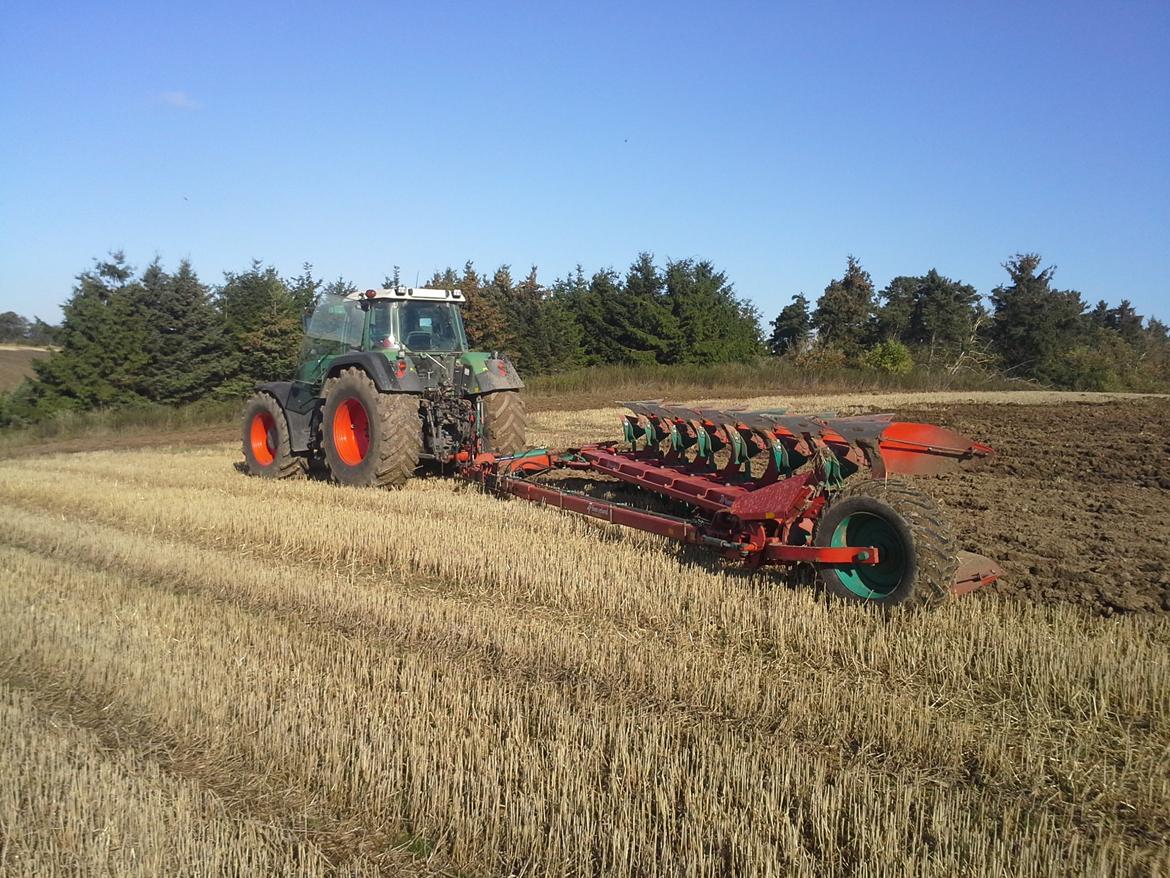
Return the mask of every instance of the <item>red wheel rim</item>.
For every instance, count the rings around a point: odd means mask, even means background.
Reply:
[[[333,443],[339,457],[345,465],[356,466],[365,459],[369,445],[369,421],[367,413],[361,402],[355,398],[350,398],[341,402],[335,412],[332,425]]]
[[[250,445],[253,457],[258,464],[265,467],[271,465],[274,461],[277,448],[276,423],[272,415],[267,412],[259,412],[253,417],[250,427]]]

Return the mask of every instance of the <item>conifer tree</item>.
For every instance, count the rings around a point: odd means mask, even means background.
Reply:
[[[189,403],[212,392],[224,379],[225,349],[222,323],[211,301],[209,291],[200,281],[188,261],[182,261],[174,275],[165,272],[157,260],[145,270],[136,298],[136,307],[144,328],[144,349],[146,360],[139,387],[143,396],[152,401],[167,404]]]
[[[225,360],[226,379],[222,388],[224,395],[246,396],[256,384],[285,379],[292,375],[298,362],[302,333],[301,308],[273,266],[263,267],[259,261],[253,261],[251,268],[243,273],[226,273],[224,283],[218,293],[217,302],[224,324],[229,355]]]
[[[1084,304],[1078,292],[1053,290],[1051,284],[1055,268],[1051,267],[1040,270],[1041,256],[1034,254],[1016,254],[1003,265],[1011,280],[1011,284],[998,286],[991,294],[994,311],[992,337],[1004,366],[1016,376],[1031,377],[1059,383],[1062,376],[1062,360],[1071,348],[1080,340],[1085,328],[1082,318]]]
[[[527,276],[519,283],[512,286],[510,275],[500,289],[503,299],[503,307],[508,325],[508,335],[511,340],[510,351],[514,354],[517,367],[531,374],[538,374],[547,370],[551,354],[549,340],[544,334],[545,327],[540,318],[543,307],[544,292],[538,281],[536,266],[532,266]]]
[[[925,276],[901,276],[894,278],[880,294],[882,303],[876,314],[877,335],[882,339],[899,341],[912,347],[928,349],[927,362],[933,361],[936,352],[952,352],[970,339],[976,319],[980,316],[979,296],[973,286],[944,277],[933,267]]]
[[[808,299],[802,293],[798,293],[789,304],[785,306],[771,323],[772,331],[768,341],[768,351],[774,356],[780,356],[786,353],[801,351],[807,343],[811,333],[811,318]]]
[[[465,303],[462,314],[466,332],[471,348],[476,350],[503,351],[507,340],[507,326],[505,317],[494,297],[488,293],[470,259],[465,264],[463,272],[457,287],[463,292]]]
[[[59,408],[88,408],[129,404],[144,401],[139,390],[147,359],[144,348],[145,330],[135,305],[139,287],[123,253],[116,251],[107,262],[95,261],[94,268],[79,275],[73,294],[63,307],[64,316],[57,340],[61,350],[33,365],[38,378],[34,394],[34,404],[43,414]]]
[[[724,273],[717,271],[710,262],[686,259],[667,263],[665,274],[666,298],[677,321],[681,338],[676,359],[681,362],[710,363],[751,360],[761,351],[759,316],[753,306],[737,298]]]
[[[319,300],[322,288],[322,281],[314,277],[312,264],[306,261],[302,266],[302,273],[285,281],[288,294],[294,302],[299,313],[305,318],[311,316]]]
[[[831,281],[818,301],[813,317],[813,323],[818,333],[818,341],[837,346],[850,354],[856,354],[867,340],[870,333],[870,323],[873,312],[873,284],[869,274],[860,265],[852,254],[848,258],[846,271],[841,279]]]

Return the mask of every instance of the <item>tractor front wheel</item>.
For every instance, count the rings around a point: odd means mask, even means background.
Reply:
[[[818,571],[818,578],[830,595],[849,600],[893,606],[930,608],[947,600],[957,565],[957,557],[953,537],[936,503],[931,497],[904,481],[862,478],[850,482],[834,496],[815,527],[814,543],[819,546],[850,547],[872,546],[878,548],[878,564],[823,566]]]
[[[486,451],[498,454],[514,454],[526,449],[526,412],[524,402],[518,391],[498,391],[487,395],[483,398],[485,417],[484,443]]]
[[[399,393],[381,393],[363,370],[351,366],[326,382],[323,389],[325,399],[321,422],[321,446],[326,464],[333,480],[347,486],[399,487],[413,474],[418,465],[422,441],[418,396]]]
[[[257,392],[248,402],[245,408],[242,426],[242,445],[246,469],[250,475],[272,478],[285,478],[303,476],[306,470],[306,458],[292,453],[289,430],[284,412],[278,401],[268,393]]]

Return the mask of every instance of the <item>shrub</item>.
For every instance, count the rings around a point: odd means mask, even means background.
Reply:
[[[904,375],[910,373],[914,366],[914,361],[910,351],[906,345],[896,340],[888,340],[879,343],[865,351],[859,359],[860,364],[865,368],[896,375]]]

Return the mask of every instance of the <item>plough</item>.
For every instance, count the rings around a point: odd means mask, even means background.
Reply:
[[[622,418],[624,441],[594,444],[556,454],[543,447],[507,455],[465,450],[455,456],[458,475],[487,489],[707,548],[749,567],[810,564],[828,592],[842,598],[889,605],[935,606],[954,594],[966,594],[1001,577],[997,564],[982,556],[956,550],[950,529],[934,500],[904,477],[937,475],[958,465],[987,459],[994,450],[956,432],[933,425],[896,421],[889,414],[842,417],[795,415],[780,411],[723,411],[642,401],[622,403],[631,412]],[[678,515],[561,488],[546,477],[558,470],[585,471],[603,482],[620,482],[675,502]]]

